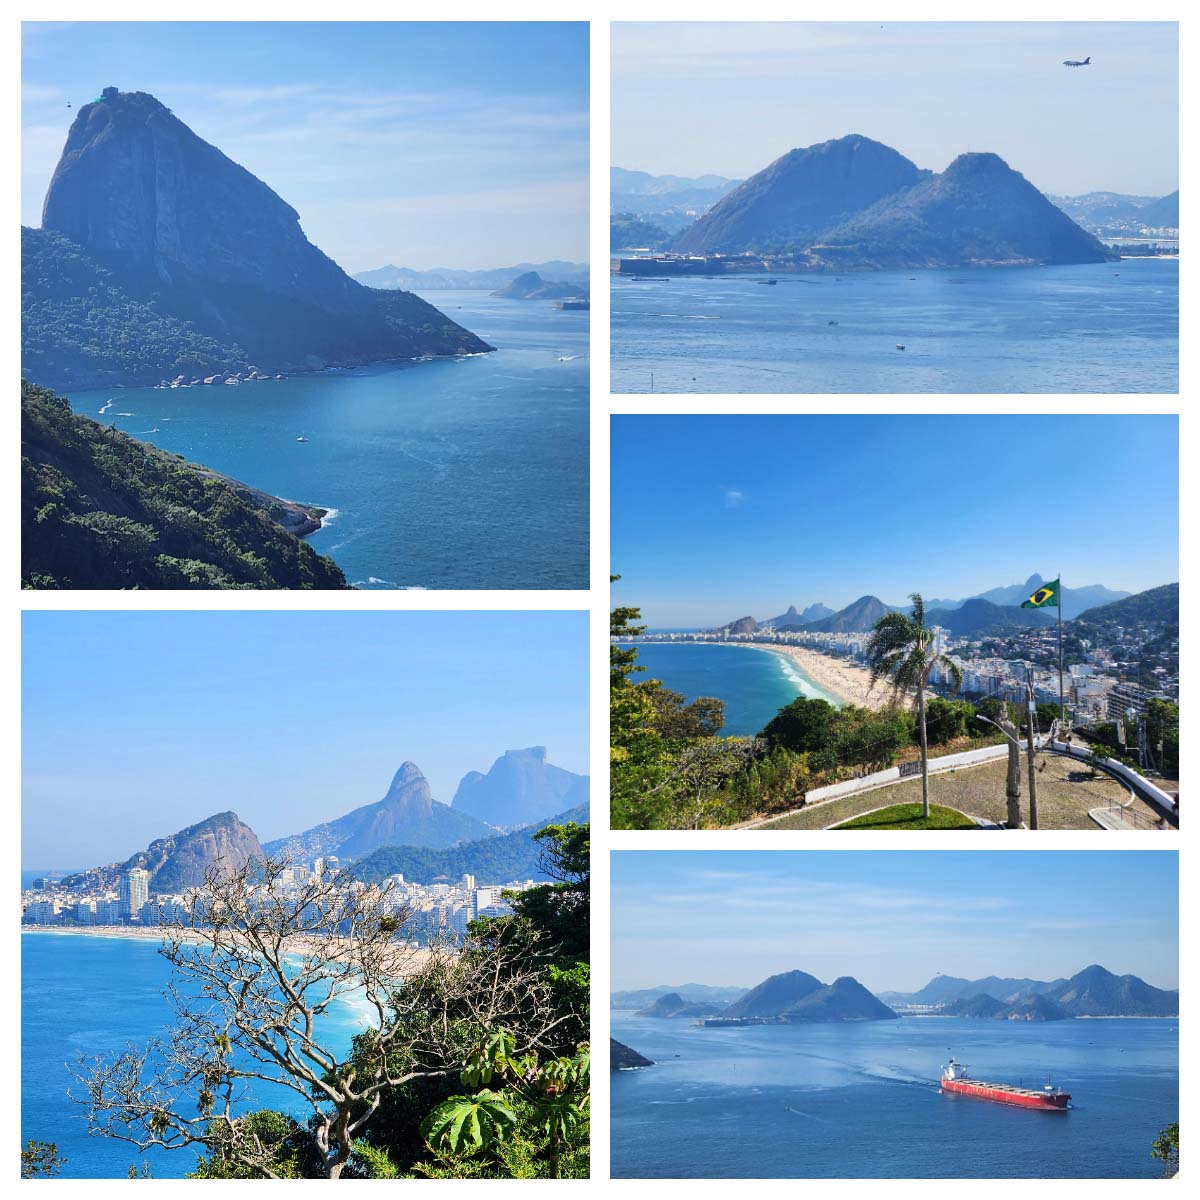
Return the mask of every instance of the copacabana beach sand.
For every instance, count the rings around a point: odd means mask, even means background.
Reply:
[[[31,926],[22,928],[22,934],[39,934],[93,937],[162,942],[166,933],[171,932],[169,927],[85,926]],[[307,935],[296,935],[288,939],[286,954],[297,958],[327,955],[328,949],[320,938]],[[398,957],[402,957],[407,970],[419,969],[433,957],[434,951],[397,942],[396,951]],[[203,934],[186,930],[181,933],[185,940],[203,941]],[[335,953],[329,957],[342,957]]]
[[[790,659],[821,688],[836,697],[843,703],[878,711],[886,707],[888,702],[888,692],[884,686],[878,685],[871,690],[869,672],[844,660],[821,654],[803,647],[749,643],[757,648],[768,650]]]

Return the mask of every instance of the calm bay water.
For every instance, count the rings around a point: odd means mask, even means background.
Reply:
[[[353,585],[365,588],[585,588],[588,584],[588,313],[559,312],[545,303],[495,299],[482,292],[429,292],[423,297],[497,348],[497,353],[471,358],[361,368],[230,387],[101,390],[69,394],[75,410],[273,494],[337,510],[332,522],[308,539],[313,548],[335,559]]]
[[[709,643],[645,643],[638,645],[639,664],[646,668],[646,673],[636,678],[658,678],[666,687],[691,699],[700,696],[712,696],[724,701],[726,723],[721,732],[727,736],[746,736],[758,733],[779,709],[801,695],[827,700],[836,704],[837,700],[801,672],[792,661],[771,651]]]
[[[1174,392],[1178,390],[1178,259],[1147,259],[1081,266],[850,273],[842,276],[780,276],[777,286],[762,286],[763,276],[716,279],[675,277],[666,282],[635,282],[614,277],[611,287],[611,388],[615,393],[640,393],[654,391],[716,393],[941,393]]]
[[[162,993],[171,971],[153,941],[80,935],[26,933],[21,936],[22,970],[21,1059],[21,1138],[55,1142],[67,1161],[62,1176],[80,1178],[123,1178],[130,1165],[148,1161],[156,1178],[180,1178],[195,1167],[193,1150],[153,1151],[141,1157],[133,1146],[108,1138],[89,1137],[79,1109],[65,1094],[73,1082],[67,1068],[81,1054],[117,1054],[129,1043],[141,1044],[164,1032],[172,1014]],[[361,1024],[352,1003],[334,1006],[323,1030],[328,1045],[347,1052]],[[275,1085],[258,1085],[253,1097],[257,1102],[305,1118],[306,1108],[291,1092]]]
[[[1162,1171],[1148,1151],[1160,1130],[1178,1119],[1178,1024],[1168,1020],[1082,1020],[1040,1023],[908,1018],[892,1021],[716,1030],[613,1012],[612,1035],[656,1062],[653,1067],[611,1076],[612,1174],[617,1177],[696,1178],[825,1178],[1154,1177]],[[937,1079],[950,1053],[968,1064],[974,1077],[1043,1086],[1048,1073],[1074,1097],[1068,1112],[1045,1113],[939,1094]]]

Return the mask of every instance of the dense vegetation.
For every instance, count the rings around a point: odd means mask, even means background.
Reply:
[[[1092,624],[1114,623],[1128,626],[1146,623],[1161,623],[1177,628],[1179,621],[1179,586],[1177,582],[1156,587],[1101,606],[1088,609],[1077,617],[1077,621]]]
[[[464,843],[447,849],[435,849],[412,846],[389,846],[378,849],[355,863],[352,869],[355,877],[369,883],[380,883],[391,875],[402,874],[406,881],[427,884],[440,875],[454,880],[465,874],[472,874],[481,879],[504,881],[543,877],[543,853],[539,835],[545,825],[587,821],[587,806],[581,805],[545,822],[507,834]]]
[[[610,749],[611,819],[614,828],[694,828],[727,826],[760,815],[783,812],[802,806],[808,790],[887,768],[899,760],[913,758],[920,743],[920,725],[913,713],[898,705],[878,712],[851,706],[842,708],[801,696],[784,706],[756,737],[720,737],[725,705],[718,699],[703,697],[689,701],[652,679],[638,680],[637,649],[613,643],[610,647]],[[991,698],[977,704],[931,696],[926,703],[927,744],[960,749],[996,743],[1004,736],[976,716],[998,716],[1003,702]],[[622,642],[642,632],[637,608],[616,608],[610,615],[610,635]]]
[[[115,429],[73,414],[67,401],[23,380],[21,386],[22,420],[22,586],[30,588],[244,588],[345,588],[341,569],[276,523],[271,507],[258,504],[250,494],[177,457],[140,442]]]
[[[568,824],[547,826],[535,835],[544,853],[543,872],[556,882],[510,896],[515,914],[474,923],[487,939],[528,947],[552,985],[559,1024],[539,1053],[513,1059],[512,1039],[521,1039],[519,1016],[508,1030],[489,1030],[481,1043],[464,1010],[463,1028],[450,1033],[461,1041],[462,1077],[426,1078],[390,1092],[369,1122],[352,1163],[353,1174],[365,1178],[580,1177],[588,1176],[588,1068],[590,953],[590,826]],[[351,1063],[362,1050],[357,1040]]]
[[[251,365],[244,351],[233,341],[216,339],[198,331],[192,323],[164,312],[157,297],[134,298],[115,275],[79,246],[57,232],[22,227],[22,375],[43,384],[57,387],[149,383],[184,375],[189,379],[226,371],[242,372]]]

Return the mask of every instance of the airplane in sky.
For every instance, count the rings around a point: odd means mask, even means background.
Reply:
[[[1090,55],[1084,60],[1080,61],[1074,60],[1064,60],[1063,65],[1074,68],[1090,65]]]

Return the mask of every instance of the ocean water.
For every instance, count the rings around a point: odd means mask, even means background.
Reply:
[[[639,664],[646,668],[646,673],[635,678],[661,680],[666,687],[688,697],[713,696],[724,701],[726,722],[721,732],[727,736],[744,736],[757,734],[783,706],[802,695],[838,703],[836,699],[807,676],[790,660],[772,651],[707,643],[645,643],[638,645]]]
[[[548,303],[495,299],[480,291],[426,292],[425,298],[498,349],[492,355],[336,371],[232,387],[112,389],[69,393],[75,412],[114,424],[127,432],[281,497],[337,510],[331,522],[308,539],[316,550],[335,559],[353,585],[363,588],[575,589],[588,587],[588,416],[589,370],[588,314],[554,310]]]
[[[139,1044],[164,1033],[172,1014],[162,993],[171,971],[153,941],[80,935],[27,933],[21,936],[21,1138],[55,1142],[67,1161],[62,1176],[78,1178],[123,1178],[130,1166],[147,1161],[155,1177],[180,1178],[196,1166],[194,1150],[153,1150],[142,1156],[132,1145],[104,1137],[89,1137],[80,1109],[67,1095],[69,1085],[77,1089],[67,1068],[81,1055],[117,1054],[130,1043]],[[325,1038],[339,1052],[348,1051],[361,1022],[352,1002],[334,1005],[327,1020]],[[250,1100],[305,1119],[307,1107],[293,1093],[274,1084],[257,1084]]]
[[[673,393],[941,393],[1176,392],[1178,388],[1178,259],[1128,259],[1114,264],[977,270],[852,273],[840,276],[780,276],[777,286],[761,286],[762,275],[719,279],[674,277],[668,282],[634,282],[614,277],[611,284],[611,385],[613,393],[643,393],[652,390]]]
[[[939,1178],[1044,1177],[1117,1178],[1158,1176],[1162,1166],[1148,1154],[1159,1131],[1178,1119],[1178,1023],[1170,1020],[1081,1020],[1044,1023],[908,1018],[892,1021],[714,1030],[614,1011],[611,1034],[657,1063],[652,1068],[615,1073],[611,1080],[612,1173],[616,1177],[695,1178]],[[952,1053],[977,1077],[1042,1087],[1048,1075],[1072,1094],[1071,1107],[1063,1113],[1038,1112],[939,1093],[940,1069]]]

